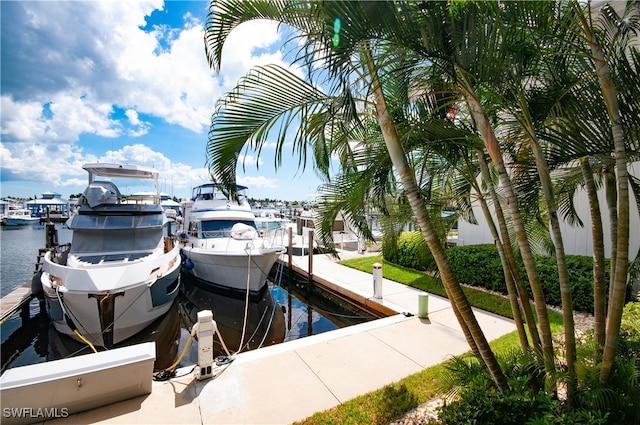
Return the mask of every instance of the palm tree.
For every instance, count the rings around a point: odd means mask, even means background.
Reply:
[[[491,98],[487,89],[502,84],[501,80],[510,61],[509,52],[516,51],[519,33],[511,31],[512,17],[528,13],[531,9],[537,11],[538,16],[548,16],[546,2],[521,5],[517,2],[497,3],[456,3],[449,6],[443,2],[427,2],[416,7],[424,13],[414,13],[422,18],[416,25],[421,31],[424,53],[441,73],[447,75],[450,83],[465,101],[487,151],[496,169],[509,211],[511,221],[533,294],[540,332],[542,348],[535,348],[544,355],[545,369],[550,377],[554,370],[554,355],[552,338],[544,294],[528,238],[517,196],[504,160],[504,153],[496,136],[486,108],[494,109],[498,107]]]
[[[440,108],[463,101],[498,174],[513,229],[533,293],[541,337],[533,348],[542,353],[549,378],[554,372],[554,355],[546,306],[533,256],[519,190],[512,180],[519,170],[505,162],[506,147],[502,134],[496,137],[495,124],[504,120],[503,111],[510,111],[533,150],[532,155],[547,198],[547,211],[553,222],[558,257],[564,256],[556,222],[555,194],[550,189],[550,170],[569,162],[545,163],[558,146],[568,146],[574,160],[593,155],[588,149],[577,152],[572,137],[565,140],[554,136],[554,125],[568,119],[561,108],[546,112],[549,118],[539,122],[531,118],[530,103],[521,99],[529,88],[518,73],[510,75],[510,66],[528,60],[517,56],[524,45],[539,57],[538,47],[530,42],[522,44],[522,38],[540,30],[542,45],[576,57],[583,55],[571,38],[564,43],[545,32],[567,27],[570,34],[582,34],[599,77],[615,143],[615,182],[618,186],[617,201],[624,210],[610,209],[616,219],[617,249],[612,258],[613,278],[604,361],[612,362],[617,335],[627,273],[628,249],[628,186],[636,181],[625,176],[621,159],[629,160],[620,131],[633,127],[619,115],[609,62],[633,64],[633,50],[625,63],[610,48],[605,56],[600,48],[600,34],[577,2],[491,3],[439,2],[407,3],[375,2],[334,2],[322,3],[257,1],[251,2],[214,1],[207,25],[206,50],[211,67],[219,68],[223,42],[236,25],[254,19],[273,19],[298,29],[304,38],[297,57],[300,63],[310,65],[323,64],[322,73],[307,72],[307,82],[285,71],[268,67],[255,71],[240,82],[237,89],[219,104],[212,122],[207,160],[214,178],[234,188],[237,154],[246,146],[259,151],[268,137],[278,130],[278,166],[289,129],[300,123],[300,130],[293,135],[295,149],[304,165],[309,152],[317,172],[328,179],[329,157],[336,152],[347,172],[357,157],[349,141],[362,136],[367,116],[379,129],[379,140],[363,139],[367,148],[379,149],[383,144],[389,160],[378,174],[348,173],[331,188],[338,190],[360,178],[363,186],[349,193],[361,197],[375,186],[380,200],[385,184],[370,185],[371,179],[398,181],[438,266],[440,274],[471,348],[483,357],[500,389],[506,387],[478,328],[448,264],[432,220],[427,211],[424,193],[416,178],[417,169],[407,143],[409,112],[419,98],[435,97]],[[572,314],[565,267],[559,257],[567,341],[572,339]],[[572,81],[553,82],[554,87],[565,87],[567,93],[574,93],[580,85]],[[318,75],[330,83],[329,95],[316,88]],[[509,97],[500,88],[508,75],[515,86]],[[346,210],[360,211],[363,206],[345,199]],[[508,241],[504,217],[499,223],[503,240]],[[551,93],[553,105],[566,93]],[[574,356],[569,349],[565,355],[571,363]],[[547,152],[543,149],[544,143],[553,143]],[[329,212],[336,212],[335,206],[327,206]],[[529,72],[540,69],[522,67]],[[497,196],[491,196],[498,207]]]
[[[627,168],[627,158],[623,123],[621,117],[619,95],[614,83],[610,63],[611,58],[622,60],[626,57],[625,50],[627,46],[629,32],[633,30],[633,23],[627,27],[608,4],[602,8],[599,21],[600,27],[594,24],[590,7],[585,10],[575,5],[574,10],[595,67],[595,71],[599,81],[604,102],[607,108],[613,140],[617,189],[617,236],[615,252],[615,268],[613,272],[614,277],[608,309],[605,341],[600,378],[601,382],[606,382],[611,374],[620,333],[620,324],[625,301],[628,270],[629,246],[629,178]],[[636,12],[630,8],[636,6],[629,3],[626,10],[629,15]],[[619,39],[622,39],[622,51],[615,51],[620,48]],[[638,25],[636,20],[635,29]]]
[[[269,2],[213,2],[207,24],[206,49],[210,64],[215,68],[219,67],[223,43],[229,32],[240,23],[259,18],[268,18],[288,24],[301,31],[306,38],[305,47],[326,62],[328,75],[337,79],[345,86],[350,84],[344,75],[354,75],[354,69],[360,70],[370,94],[374,114],[393,165],[407,197],[417,223],[433,256],[455,312],[472,348],[477,349],[499,389],[506,389],[508,385],[495,357],[451,268],[427,210],[413,171],[407,159],[390,105],[387,100],[381,71],[385,70],[380,46],[375,44],[380,34],[403,34],[407,32],[406,22],[398,17],[400,10],[392,3],[383,2],[323,3],[294,2],[281,4]],[[264,136],[265,127],[258,127],[258,132],[240,138],[237,130],[228,127],[220,133],[216,126],[220,121],[214,118],[210,135],[209,151],[213,178],[230,179],[219,172],[220,151],[228,153],[224,172],[235,171],[235,155],[241,142],[258,142],[252,135]],[[307,105],[315,119],[310,119],[306,109],[301,116],[302,130],[299,134],[316,142],[324,140],[315,133],[308,133],[309,122],[318,122],[315,106]],[[351,24],[341,32],[326,31],[332,29],[336,16]],[[219,108],[216,117],[224,117],[227,112],[224,108]],[[220,141],[233,131],[228,143]],[[325,119],[323,127],[331,127]],[[218,152],[211,146],[221,146]],[[355,58],[357,67],[350,62]],[[225,108],[231,106],[227,101]]]

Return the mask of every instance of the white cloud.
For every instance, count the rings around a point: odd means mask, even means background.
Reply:
[[[129,109],[125,111],[125,114],[131,124],[136,126],[141,124],[137,111],[133,109]]]
[[[238,158],[238,164],[242,164],[246,167],[255,166],[259,166],[263,164],[263,162],[262,157],[256,157],[252,155],[245,154],[241,154]]]
[[[150,128],[151,124],[147,122],[141,121],[137,112],[133,109],[129,109],[125,111],[125,115],[128,119],[128,123],[132,126],[127,132],[130,137],[138,137],[148,133]]]
[[[85,132],[108,136],[124,133],[109,118],[114,106],[158,117],[196,132],[202,132],[207,128],[215,101],[233,86],[252,66],[273,62],[282,63],[281,52],[253,54],[256,49],[265,49],[278,41],[277,26],[265,20],[242,25],[231,34],[225,46],[222,72],[219,78],[210,70],[203,49],[204,38],[203,23],[190,14],[186,14],[183,28],[156,27],[149,33],[140,28],[146,25],[145,17],[163,6],[162,1],[104,1],[100,2],[31,2],[25,4],[27,20],[22,42],[27,43],[31,32],[49,40],[52,45],[45,48],[45,53],[39,60],[38,66],[49,69],[55,75],[49,76],[56,84],[39,92],[29,92],[27,100],[13,100],[15,108],[21,109],[28,119],[48,128],[53,134],[75,140]],[[65,125],[60,128],[64,120],[57,121],[38,118],[41,107],[52,99],[56,105],[55,114],[66,118],[73,117],[94,116],[84,125]],[[9,134],[19,138],[30,138],[23,125],[17,128],[3,124],[3,134]],[[45,84],[46,74],[34,72],[34,85]],[[39,138],[44,133],[41,129],[35,133]]]
[[[253,189],[275,189],[279,187],[278,183],[278,179],[273,178],[269,178],[262,176],[238,176],[238,184],[247,186],[250,190]],[[284,195],[283,198],[287,198]]]
[[[3,4],[3,38],[12,38],[11,50],[3,48],[3,93],[1,102],[2,165],[11,176],[41,176],[60,183],[55,175],[68,168],[83,155],[83,149],[76,145],[82,136],[87,134],[113,139],[121,136],[138,137],[152,131],[151,123],[139,115],[159,118],[203,135],[208,127],[214,104],[251,67],[260,63],[281,62],[281,54],[264,51],[254,57],[254,49],[265,49],[278,40],[276,24],[264,22],[241,26],[230,37],[225,49],[222,73],[219,77],[209,69],[204,53],[203,23],[190,14],[185,15],[182,29],[159,25],[150,32],[145,32],[146,19],[153,11],[164,8],[162,0],[145,1],[47,2],[20,2]],[[114,151],[108,154],[115,159],[132,153]],[[117,110],[123,110],[125,118],[121,120],[114,117]],[[4,27],[5,19],[16,24]],[[37,49],[38,54],[26,54]],[[22,78],[7,78],[19,74]],[[51,152],[57,155],[50,159]]]

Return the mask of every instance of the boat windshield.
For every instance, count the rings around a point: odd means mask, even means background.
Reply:
[[[145,228],[161,228],[163,225],[163,216],[160,214],[134,216],[135,215],[121,215],[105,216],[76,214],[67,222],[67,226],[74,231],[78,230],[95,231],[130,230]]]
[[[231,237],[231,231],[234,225],[241,223],[257,230],[255,223],[250,220],[207,220],[201,222],[202,238],[224,238]]]

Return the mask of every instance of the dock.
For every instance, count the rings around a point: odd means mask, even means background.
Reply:
[[[31,282],[27,282],[14,290],[0,299],[0,325],[9,319],[20,310],[23,318],[30,318],[30,309],[29,305],[32,299],[36,298],[37,294],[33,293]],[[34,269],[34,274],[38,273],[41,269],[44,256],[49,248],[40,248],[38,252]],[[54,237],[55,232],[55,227],[47,224],[47,239]],[[55,237],[57,239],[57,234]]]
[[[373,297],[372,275],[343,266],[327,255],[315,255],[313,261],[313,276],[380,304],[396,313],[388,317],[239,354],[234,361],[217,369],[211,379],[198,381],[192,372],[193,367],[179,368],[177,377],[165,382],[154,382],[149,394],[61,418],[46,420],[47,424],[94,423],[124,424],[137,423],[179,424],[208,423],[241,424],[287,424],[305,419],[317,412],[329,409],[360,395],[379,389],[445,360],[453,355],[462,355],[470,350],[447,298],[429,294],[428,318],[419,318],[419,298],[424,292],[384,278],[382,284],[382,298]],[[513,321],[493,314],[474,309],[480,325],[488,339],[492,340],[515,330]],[[294,258],[294,266],[308,272],[309,258],[303,256]],[[348,253],[342,259],[362,254]]]
[[[24,317],[29,315],[29,303],[35,296],[31,290],[31,283],[28,282],[13,291],[0,299],[0,325],[6,321],[19,311]]]

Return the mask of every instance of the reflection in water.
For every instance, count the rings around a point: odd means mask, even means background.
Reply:
[[[177,356],[180,333],[180,319],[177,305],[175,302],[167,313],[138,334],[115,346],[117,348],[134,345],[145,342],[155,342],[156,346],[156,358],[154,366],[155,369],[163,369],[171,365],[175,360]],[[79,355],[89,354],[93,351],[84,344],[76,340],[58,332],[51,325],[49,332],[49,345],[51,349],[48,360],[59,359]]]
[[[329,291],[314,284],[310,284],[307,278],[285,269],[281,287],[275,286],[272,290],[273,296],[278,304],[285,306],[287,333],[284,341],[294,340],[369,321],[385,316],[374,311],[366,311],[363,306],[357,306],[352,302],[340,295]]]
[[[190,330],[197,321],[197,312],[204,310],[211,310],[219,331],[225,344],[230,352],[236,353],[276,344],[284,341],[285,333],[284,314],[281,308],[274,300],[266,285],[257,295],[251,295],[246,301],[246,292],[237,292],[225,291],[220,288],[215,289],[194,277],[184,275],[182,282],[183,297],[180,304],[185,326]],[[214,356],[225,354],[217,335],[214,339]]]
[[[181,276],[181,291],[169,312],[137,335],[115,347],[120,347],[151,341],[156,342],[156,355],[155,370],[161,370],[170,366],[177,360],[187,341],[192,328],[196,321],[198,311],[211,310],[223,339],[229,351],[236,353],[293,340],[376,319],[381,316],[363,310],[337,295],[320,289],[305,278],[284,270],[284,276],[272,276],[273,282],[260,293],[249,298],[249,302],[245,305],[245,294],[216,290],[192,277]],[[86,345],[55,331],[44,312],[39,312],[38,303],[35,299],[30,306],[33,317],[23,319],[17,315],[1,325],[0,335],[1,341],[2,371],[10,368],[91,353]],[[194,338],[178,366],[189,366],[197,363],[197,342]],[[214,339],[214,357],[225,354],[217,335]]]
[[[50,323],[45,311],[37,313],[29,319],[13,318],[2,326],[3,339],[2,344],[2,372],[7,368],[39,363],[92,353],[92,351],[87,345],[56,331]],[[160,369],[166,368],[174,362],[177,357],[178,346],[180,339],[180,317],[178,313],[177,303],[174,302],[170,310],[165,315],[154,322],[137,335],[114,347],[117,348],[152,341],[156,342],[156,355],[155,368]],[[5,326],[12,331],[5,339]]]

